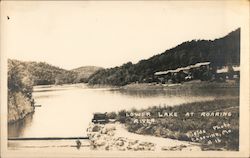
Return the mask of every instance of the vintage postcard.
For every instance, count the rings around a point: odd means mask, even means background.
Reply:
[[[1,1],[1,127],[1,157],[184,157],[249,157],[249,1],[245,0],[235,1],[226,1],[221,1]]]

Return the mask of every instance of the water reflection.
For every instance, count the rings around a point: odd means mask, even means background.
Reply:
[[[188,89],[181,89],[183,90],[178,89],[154,90],[136,90],[118,89],[111,89],[110,92],[114,94],[120,94],[133,97],[135,98],[140,97],[138,98],[150,97],[169,96],[169,97],[174,96],[180,96],[178,97],[185,96],[216,96],[217,98],[221,98],[226,96],[229,97],[239,96],[239,89],[237,88],[230,88],[228,89],[194,89],[196,90]]]
[[[25,130],[26,129],[31,126],[33,118],[33,113],[28,114],[24,119],[23,119],[14,123],[8,124],[8,137],[20,137],[22,134],[23,136],[23,134]]]

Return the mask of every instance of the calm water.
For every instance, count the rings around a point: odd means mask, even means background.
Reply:
[[[23,120],[9,126],[9,137],[66,137],[71,136],[75,137],[80,136],[86,136],[86,130],[93,116],[93,112],[108,112],[134,108],[140,109],[156,105],[164,105],[174,106],[183,103],[191,102],[212,100],[219,97],[234,97],[238,95],[238,89],[231,89],[201,90],[197,91],[185,90],[177,91],[179,90],[163,91],[159,90],[153,91],[124,91],[107,88],[89,88],[83,84],[79,84],[77,85],[72,85],[39,87],[35,87],[33,95],[37,105],[42,105],[42,107],[37,107],[34,114],[27,117]]]

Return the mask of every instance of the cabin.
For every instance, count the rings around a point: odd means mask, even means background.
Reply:
[[[109,122],[108,116],[107,118],[107,113],[94,113],[94,115],[92,121],[94,123],[104,123],[102,124],[107,123]]]
[[[164,71],[155,72],[154,74],[157,79],[162,83],[179,83],[187,81],[194,80],[210,81],[214,81],[225,82],[226,80],[230,80],[239,81],[240,75],[240,69],[239,65],[230,65],[219,67],[213,66],[212,67],[210,62],[200,62],[202,63],[198,63],[184,67],[180,67],[176,69]]]
[[[180,67],[176,69],[164,71],[155,72],[154,76],[155,75],[158,78],[161,83],[171,82],[174,83],[178,83],[191,80],[193,79],[197,79],[206,80],[206,73],[208,74],[210,71],[210,62],[201,62],[203,63],[198,63],[184,67]]]
[[[234,80],[238,81],[240,77],[240,66],[236,66],[238,65],[234,66],[225,66],[221,67],[216,70],[216,78],[220,81],[230,80]]]

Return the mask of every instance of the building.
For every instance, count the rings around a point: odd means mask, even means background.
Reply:
[[[211,66],[211,62],[200,62],[202,63],[197,63],[193,65],[190,65],[185,67],[181,67],[176,69],[164,71],[155,72],[154,74],[158,80],[162,83],[169,83],[167,82],[174,83],[178,83],[195,79],[202,80],[212,81],[214,80],[218,81],[235,80],[239,80],[240,74],[240,67],[237,65],[231,66],[229,65],[221,67],[213,67]]]
[[[202,79],[204,78],[204,74],[209,72],[210,70],[210,62],[200,62],[202,63],[197,63],[193,65],[190,65],[185,67],[181,67],[176,69],[164,71],[155,72],[154,75],[158,78],[161,83],[171,82],[175,83],[179,83],[187,80],[198,79]]]
[[[224,66],[217,69],[216,72],[216,78],[222,81],[227,80],[238,80],[240,76],[240,66],[236,65],[235,66],[227,65],[229,66]]]

